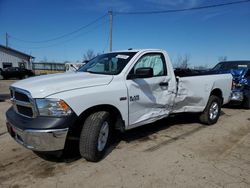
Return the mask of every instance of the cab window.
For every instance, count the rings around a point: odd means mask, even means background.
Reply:
[[[136,69],[141,68],[152,68],[153,70],[153,76],[155,77],[159,76],[163,76],[167,75],[167,72],[165,60],[163,54],[159,53],[149,53],[151,54],[146,54],[141,57],[134,66],[131,70],[129,74],[135,74],[136,70]]]

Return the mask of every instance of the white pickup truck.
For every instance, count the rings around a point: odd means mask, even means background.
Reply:
[[[63,150],[67,141],[72,138],[79,140],[79,150],[81,155],[86,159],[90,161],[99,161],[104,155],[110,140],[111,130],[116,129],[123,131],[130,129],[149,123],[151,123],[175,113],[186,112],[199,113],[201,122],[208,125],[216,123],[220,115],[221,106],[229,101],[231,92],[232,78],[231,74],[215,75],[198,75],[185,77],[180,77],[175,74],[167,53],[163,50],[147,49],[142,50],[134,50],[120,51],[99,55],[83,66],[76,72],[33,77],[14,83],[10,88],[13,105],[6,113],[7,123],[7,127],[10,134],[17,142],[30,149],[36,151],[52,151]]]

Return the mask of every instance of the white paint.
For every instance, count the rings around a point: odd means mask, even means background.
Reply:
[[[42,98],[46,97],[63,99],[72,109],[78,115],[91,107],[99,105],[111,105],[117,108],[120,112],[125,123],[125,128],[130,129],[141,125],[147,123],[153,122],[167,116],[171,113],[182,112],[202,112],[207,104],[209,96],[212,90],[217,88],[221,90],[224,98],[224,104],[228,102],[230,97],[232,78],[230,74],[217,75],[199,76],[180,78],[178,86],[176,80],[173,70],[172,65],[166,52],[162,50],[135,50],[137,53],[130,61],[119,75],[105,75],[86,73],[78,73],[58,74],[36,77],[17,82],[13,86],[29,91],[34,98]],[[128,80],[127,76],[139,58],[148,53],[163,53],[166,62],[167,72],[167,76],[160,76],[151,78]],[[168,86],[158,86],[162,82],[168,82]],[[128,100],[119,100],[125,96]],[[132,97],[131,102],[129,97]]]

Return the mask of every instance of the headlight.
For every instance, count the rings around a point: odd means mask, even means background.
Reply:
[[[49,116],[60,117],[69,115],[73,112],[72,111],[68,105],[63,100],[57,99],[36,99],[36,103],[39,115],[42,116]]]
[[[233,81],[232,85],[232,89],[240,88],[244,85],[241,83],[237,82]]]

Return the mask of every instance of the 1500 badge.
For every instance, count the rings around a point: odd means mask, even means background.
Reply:
[[[138,101],[139,99],[139,95],[134,95],[136,96],[130,96],[130,102]]]

